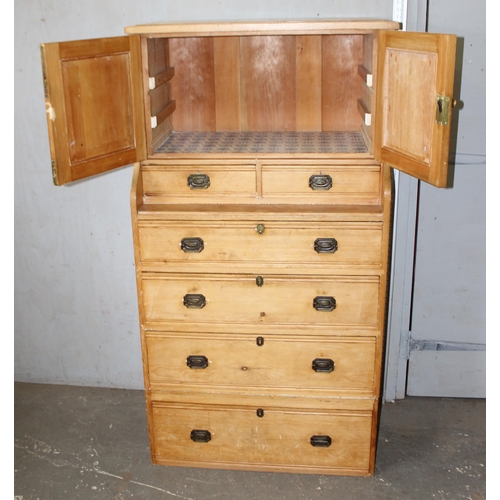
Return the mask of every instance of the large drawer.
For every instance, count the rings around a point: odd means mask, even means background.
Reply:
[[[382,223],[328,223],[271,221],[263,223],[247,222],[198,222],[170,221],[166,222],[140,221],[139,229],[140,256],[143,263],[189,264],[198,265],[203,263],[216,264],[236,264],[252,262],[279,263],[294,263],[302,266],[315,265],[319,267],[335,265],[380,266],[382,250]]]
[[[224,408],[196,406],[171,406],[161,403],[153,404],[153,435],[156,461],[163,464],[237,468],[268,467],[275,470],[292,470],[297,467],[301,472],[369,474],[372,422],[372,412],[337,412],[297,411],[268,408],[246,408],[237,405],[243,401],[236,400],[233,408]]]
[[[223,337],[182,336],[178,334],[149,333],[146,340],[150,383],[152,387],[158,384],[206,384],[222,386],[251,387],[261,386],[281,388],[320,389],[344,391],[373,391],[376,350],[375,338],[330,339],[326,340],[264,336],[251,337],[234,335]]]
[[[366,327],[378,327],[379,292],[379,276],[353,277],[324,277],[225,275],[180,275],[144,273],[142,281],[143,302],[146,322],[156,321],[212,323],[295,324],[338,325]]]

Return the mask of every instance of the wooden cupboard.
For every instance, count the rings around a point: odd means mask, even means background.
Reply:
[[[61,185],[134,162],[131,204],[144,374],[152,462],[167,465],[368,476],[374,473],[384,341],[392,201],[391,166],[439,187],[446,186],[456,36],[400,32],[397,22],[379,20],[313,21],[163,24],[128,27],[124,37],[41,45],[54,184]]]

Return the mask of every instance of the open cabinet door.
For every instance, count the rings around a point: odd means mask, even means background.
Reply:
[[[41,45],[47,118],[49,133],[53,178],[55,185],[61,185],[145,159],[146,147],[144,120],[144,105],[142,89],[141,52],[139,35],[121,37],[45,44]]]
[[[456,36],[439,34],[390,31],[381,31],[378,40],[377,105],[375,135],[375,156],[377,160],[437,187],[446,187],[447,183],[450,127],[453,99],[452,95],[454,76]]]

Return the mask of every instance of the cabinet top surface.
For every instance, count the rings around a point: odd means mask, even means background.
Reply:
[[[157,35],[169,35],[184,36],[203,35],[258,34],[298,34],[311,32],[318,33],[325,33],[356,30],[365,31],[386,29],[391,30],[400,29],[400,24],[394,21],[374,19],[329,19],[327,20],[284,20],[262,21],[223,21],[201,22],[168,23],[148,24],[126,27],[124,32],[128,34]]]

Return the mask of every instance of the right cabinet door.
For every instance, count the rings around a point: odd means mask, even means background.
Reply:
[[[451,115],[453,104],[453,90],[455,59],[456,36],[452,35],[390,31],[380,31],[378,38],[377,101],[375,136],[375,155],[377,160],[437,187],[446,187],[448,174],[448,159]]]

